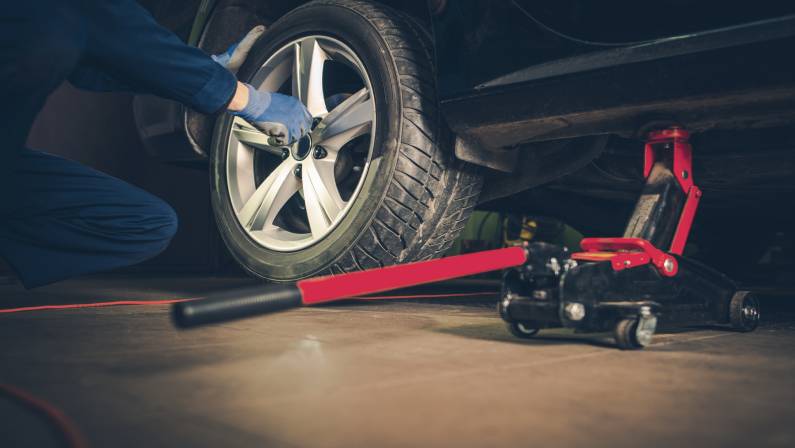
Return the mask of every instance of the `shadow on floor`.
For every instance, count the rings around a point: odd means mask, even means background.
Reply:
[[[473,339],[485,340],[524,345],[561,345],[584,344],[605,348],[616,348],[610,333],[576,334],[570,330],[562,329],[551,329],[541,330],[535,337],[528,339],[517,338],[510,333],[503,322],[495,318],[495,322],[487,324],[464,325],[451,327],[438,328],[432,331]]]

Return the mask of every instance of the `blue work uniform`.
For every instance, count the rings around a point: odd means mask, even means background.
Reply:
[[[159,253],[167,246],[176,231],[177,219],[171,207],[161,200],[132,185],[69,160],[26,148],[25,143],[33,122],[48,96],[66,79],[79,88],[95,90],[124,90],[150,93],[178,101],[200,112],[211,114],[225,109],[236,88],[236,77],[199,49],[187,45],[171,32],[157,24],[150,14],[133,0],[30,0],[5,2],[0,10],[0,256],[10,264],[26,287],[34,287],[78,275],[102,271],[138,263]]]

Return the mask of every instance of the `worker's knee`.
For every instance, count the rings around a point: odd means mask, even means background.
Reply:
[[[127,185],[117,191],[119,203],[98,205],[83,212],[83,224],[89,232],[98,237],[85,243],[93,249],[125,261],[121,264],[128,265],[135,264],[152,258],[166,249],[177,231],[178,221],[176,213],[166,202],[135,187]]]
[[[145,243],[133,249],[143,251],[140,256],[145,259],[155,256],[167,248],[177,231],[178,227],[178,218],[176,213],[170,205],[158,198],[154,198],[141,210],[140,229],[130,228],[128,236],[139,237]]]
[[[157,210],[157,218],[158,224],[156,232],[164,249],[170,242],[176,234],[178,227],[178,218],[176,212],[169,205],[162,201],[159,201],[160,203]]]

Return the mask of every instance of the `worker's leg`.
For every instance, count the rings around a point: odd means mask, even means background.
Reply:
[[[111,269],[136,263],[155,255],[165,248],[176,230],[176,219],[170,207],[158,199],[119,180],[64,159],[23,149],[31,124],[49,94],[71,74],[82,55],[86,39],[85,25],[70,2],[46,1],[42,2],[13,2],[0,11],[0,109],[0,255],[10,263],[26,286],[33,287],[77,275]]]
[[[18,160],[10,179],[14,195],[6,195],[6,203],[0,210],[0,256],[6,259],[15,270],[26,287],[34,287],[78,275],[108,270],[141,262],[160,253],[168,244],[176,231],[177,221],[174,211],[163,201],[132,185],[74,162],[44,153],[25,149],[20,151]]]

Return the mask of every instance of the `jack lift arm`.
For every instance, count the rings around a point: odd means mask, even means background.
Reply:
[[[692,176],[692,151],[687,130],[674,127],[649,133],[644,150],[644,173],[646,183],[622,238],[586,238],[581,241],[582,252],[571,253],[566,247],[538,242],[507,248],[333,276],[306,279],[291,285],[276,285],[228,291],[208,298],[176,304],[173,309],[174,322],[182,328],[334,301],[497,270],[505,270],[498,311],[514,335],[528,339],[544,328],[568,327],[580,332],[599,332],[613,330],[618,347],[626,349],[642,348],[650,343],[659,319],[680,324],[728,323],[737,331],[753,331],[759,322],[758,301],[747,291],[740,291],[728,277],[682,254],[702,195]]]

